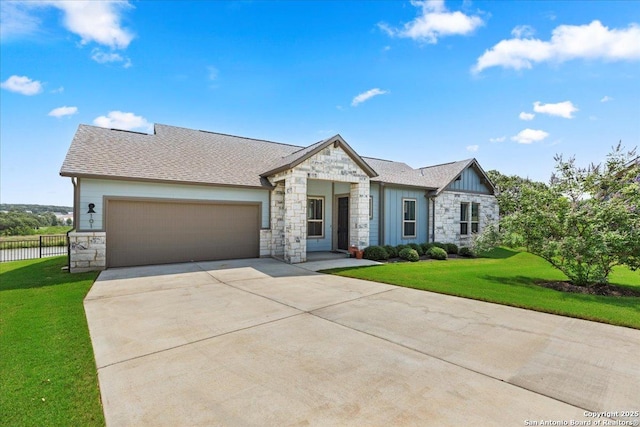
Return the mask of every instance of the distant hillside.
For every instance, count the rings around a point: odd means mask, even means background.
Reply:
[[[65,214],[73,211],[73,207],[63,206],[46,205],[28,204],[0,204],[0,211],[14,211],[23,212],[30,211],[35,214],[46,213],[46,212],[63,213]]]

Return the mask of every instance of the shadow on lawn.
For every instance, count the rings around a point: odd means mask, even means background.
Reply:
[[[66,257],[56,257],[54,258],[47,258],[30,262],[25,266],[13,269],[7,271],[11,263],[3,263],[0,275],[0,292],[10,290],[39,288],[74,283],[89,280],[96,280],[97,272],[71,274],[60,269],[66,265]],[[26,261],[15,261],[21,263]]]
[[[549,288],[537,285],[538,283],[555,281],[547,278],[535,278],[524,276],[520,276],[504,277],[500,276],[484,275],[482,279],[506,285],[517,285],[530,287],[538,289],[546,289],[555,293],[561,298],[565,300],[587,301],[589,300],[601,304],[606,304],[621,307],[630,308],[640,312],[640,304],[638,303],[640,297],[632,297],[626,296],[622,297],[616,296],[608,296],[567,292]]]
[[[506,259],[514,256],[520,253],[519,251],[506,248],[502,247],[498,247],[491,250],[487,252],[483,252],[478,255],[480,258],[501,259]]]

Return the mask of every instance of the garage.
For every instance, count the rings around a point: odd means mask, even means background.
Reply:
[[[107,267],[118,267],[198,261],[245,258],[259,257],[260,204],[254,203],[142,200],[108,199],[106,205],[106,259]]]

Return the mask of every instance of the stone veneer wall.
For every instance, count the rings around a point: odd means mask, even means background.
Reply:
[[[349,233],[349,245],[358,247],[359,249],[363,249],[369,245],[369,206],[370,184],[368,181],[364,182],[352,183],[350,186],[350,197],[349,201],[350,207],[349,218],[350,216]]]
[[[268,229],[260,229],[259,257],[267,257],[271,256],[272,250],[272,230]]]
[[[271,209],[272,255],[279,256],[281,235],[284,242],[282,255],[285,261],[292,263],[306,262],[307,212],[307,179],[312,179],[351,183],[350,200],[350,243],[359,247],[369,246],[369,194],[370,184],[369,177],[364,172],[342,148],[331,145],[295,167],[269,177],[270,182],[276,186],[272,193]],[[279,193],[284,187],[283,199]],[[325,210],[325,215],[332,214]]]
[[[470,246],[472,243],[472,234],[464,236],[460,234],[460,204],[464,202],[480,204],[479,228],[481,232],[486,226],[499,220],[499,210],[496,198],[491,195],[487,195],[458,192],[445,191],[436,198],[435,219],[435,241],[446,243],[454,243],[459,246]]]
[[[285,216],[285,207],[284,203],[285,195],[284,181],[275,183],[275,189],[272,190],[270,204],[270,219],[271,235],[272,241],[270,247],[271,250],[270,255],[276,258],[284,258]]]
[[[69,232],[70,254],[70,273],[105,270],[106,266],[106,232],[74,232]]]

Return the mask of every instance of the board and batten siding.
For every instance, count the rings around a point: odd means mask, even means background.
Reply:
[[[385,207],[384,217],[385,231],[384,240],[383,244],[395,245],[413,243],[423,243],[428,241],[428,229],[429,219],[428,200],[425,196],[425,191],[423,190],[394,187],[384,187]],[[416,199],[416,238],[402,238],[403,199]]]
[[[491,194],[491,189],[483,182],[483,179],[473,167],[469,167],[462,172],[459,180],[454,181],[445,189],[452,191],[462,191],[483,194]]]
[[[372,183],[370,187],[370,196],[372,199],[373,213],[372,217],[369,222],[369,245],[379,245],[380,202],[380,185],[376,183]]]
[[[79,183],[79,214],[78,229],[82,231],[95,231],[104,230],[104,220],[103,215],[105,210],[104,197],[121,197],[161,199],[177,199],[211,201],[261,202],[261,228],[269,228],[269,190],[191,185],[111,180],[80,178]],[[87,213],[89,203],[95,203],[95,212],[92,216],[93,224],[90,223],[91,215]]]

